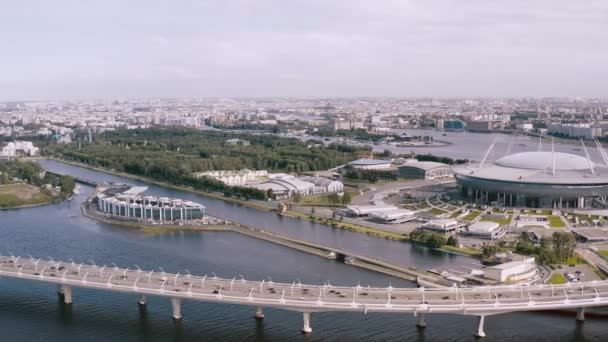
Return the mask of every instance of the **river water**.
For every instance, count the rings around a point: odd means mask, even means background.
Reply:
[[[254,308],[186,301],[183,306],[183,321],[175,324],[170,317],[170,305],[166,299],[150,298],[147,312],[141,314],[132,295],[82,289],[74,289],[74,305],[69,310],[60,304],[54,286],[17,280],[0,278],[0,313],[1,341],[270,341],[470,341],[475,327],[475,318],[455,315],[433,315],[428,318],[428,328],[422,333],[415,328],[415,317],[408,315],[341,313],[315,313],[312,318],[313,333],[307,337],[299,333],[302,323],[300,314],[274,309],[266,309],[264,322],[257,322],[252,318]],[[195,274],[217,274],[226,278],[241,275],[249,279],[269,279],[290,282],[299,278],[302,282],[342,284],[413,286],[410,283],[234,233],[170,233],[162,235],[150,235],[93,221],[80,215],[79,205],[93,189],[82,185],[82,192],[73,201],[34,208],[0,211],[0,250],[22,255],[49,256],[58,259],[107,263],[115,262],[122,266],[138,265],[142,268],[152,269],[161,266],[167,271],[182,271],[186,269]],[[191,194],[149,185],[149,194],[186,198],[206,205],[209,213],[297,237],[358,252],[404,265],[422,268],[454,268],[476,263],[469,258],[433,252],[423,247],[376,238],[289,218]],[[491,341],[564,341],[605,340],[608,335],[608,327],[603,320],[589,318],[583,326],[575,324],[574,315],[519,313],[489,317],[486,321],[486,331]],[[43,166],[50,170],[96,180],[142,183],[119,177],[51,161],[42,161]]]

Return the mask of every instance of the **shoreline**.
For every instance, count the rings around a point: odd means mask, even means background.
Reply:
[[[143,233],[156,234],[175,232],[196,232],[200,233],[211,232],[232,232],[279,245],[305,253],[331,260],[336,260],[345,264],[390,276],[410,281],[416,284],[422,283],[426,286],[442,287],[449,286],[446,280],[426,271],[420,271],[413,267],[407,267],[395,265],[389,262],[355,254],[350,252],[287,236],[281,235],[261,229],[228,221],[224,224],[216,224],[196,226],[192,225],[175,226],[171,225],[152,225],[141,222],[121,220],[106,216],[89,207],[91,201],[87,201],[81,204],[81,213],[86,217],[99,222],[129,229],[137,229]]]
[[[176,185],[167,182],[159,181],[146,177],[129,174],[121,171],[111,170],[86,164],[79,162],[71,161],[55,157],[42,157],[36,159],[44,159],[51,160],[104,173],[136,180],[179,191],[183,191],[214,199],[236,204],[255,209],[270,212],[275,212],[276,214],[297,219],[303,219],[315,223],[328,225],[319,221],[326,219],[318,217],[312,217],[292,211],[288,211],[280,213],[269,207],[252,202],[230,197],[226,197],[220,194],[207,192],[184,186]],[[348,223],[335,222],[337,227],[329,225],[327,227],[343,229],[377,237],[401,241],[409,241],[407,235],[402,236],[395,233],[354,224]]]

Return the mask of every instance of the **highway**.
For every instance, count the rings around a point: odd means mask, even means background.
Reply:
[[[347,287],[328,284],[315,285],[296,283],[280,283],[269,281],[253,281],[240,278],[226,279],[213,275],[196,276],[188,273],[169,273],[162,271],[145,271],[136,266],[129,268],[116,266],[100,266],[93,263],[81,263],[12,256],[0,256],[0,276],[57,284],[66,304],[72,304],[72,288],[87,288],[136,294],[143,306],[146,302],[146,296],[161,296],[171,300],[174,319],[181,319],[181,301],[186,300],[235,304],[257,307],[256,316],[263,317],[263,306],[302,312],[304,323],[302,331],[308,333],[312,330],[310,326],[310,315],[315,312],[330,311],[405,313],[416,314],[420,327],[425,325],[425,315],[436,313],[445,313],[478,316],[478,329],[475,335],[484,336],[483,323],[486,316],[510,312],[578,308],[577,319],[584,320],[584,307],[608,305],[608,281],[558,285],[512,286],[495,286],[460,288],[384,288],[353,286]]]

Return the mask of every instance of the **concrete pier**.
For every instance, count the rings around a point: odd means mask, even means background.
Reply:
[[[181,299],[177,298],[171,298],[171,303],[173,312],[172,317],[176,320],[181,320],[182,317],[181,312]]]
[[[426,318],[424,313],[417,313],[416,315],[417,319],[416,326],[417,328],[422,329],[426,328],[427,323],[426,322]]]
[[[484,331],[484,326],[485,316],[483,315],[479,316],[478,317],[478,327],[476,333],[474,333],[475,336],[481,338],[486,336],[485,332]]]
[[[255,314],[255,318],[258,319],[263,319],[264,317],[263,308],[260,306],[258,306]]]
[[[310,312],[303,312],[303,324],[302,333],[307,334],[311,333],[312,331],[310,324]]]
[[[585,318],[585,308],[583,307],[579,308],[577,310],[576,322],[582,322],[580,323],[584,322]]]
[[[145,295],[141,294],[140,294],[138,298],[138,303],[140,307],[146,307],[147,305],[147,299]]]
[[[65,304],[72,304],[72,289],[70,286],[64,285],[58,285],[58,294]]]

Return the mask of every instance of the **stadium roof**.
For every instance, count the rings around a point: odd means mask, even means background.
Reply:
[[[549,151],[535,151],[533,152],[524,152],[512,154],[501,158],[495,161],[495,164],[506,167],[523,169],[538,170],[544,170],[551,169],[553,164],[553,157],[555,157],[555,170],[582,170],[590,168],[588,160],[584,157],[567,153],[557,152],[553,153]]]

